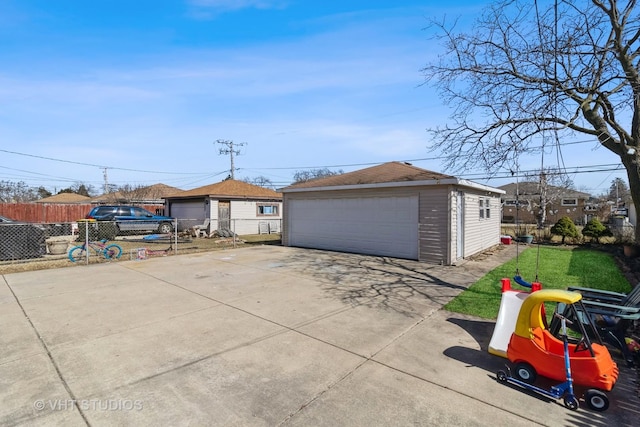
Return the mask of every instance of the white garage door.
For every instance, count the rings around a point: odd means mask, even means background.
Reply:
[[[291,200],[288,206],[289,245],[296,246],[413,259],[418,259],[418,196],[412,197],[384,197],[329,199]]]

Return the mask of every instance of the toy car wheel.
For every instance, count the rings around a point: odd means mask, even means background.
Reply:
[[[496,375],[497,379],[499,382],[506,383],[507,381],[507,375],[505,371],[501,370],[499,370]]]
[[[520,380],[528,384],[532,384],[536,381],[537,374],[535,370],[529,363],[524,362],[520,362],[515,365],[514,369],[515,377]]]
[[[571,395],[570,396],[566,396],[564,399],[564,406],[571,410],[577,410],[579,405],[578,399],[575,396]]]
[[[585,400],[589,408],[601,412],[606,410],[609,406],[609,400],[606,394],[602,391],[593,389],[589,389],[585,394]]]

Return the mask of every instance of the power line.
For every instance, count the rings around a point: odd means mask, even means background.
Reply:
[[[234,141],[226,140],[222,140],[220,139],[215,142],[228,148],[220,148],[219,153],[224,155],[229,153],[230,157],[230,161],[231,165],[230,172],[231,179],[235,179],[235,171],[236,169],[234,165],[234,155],[240,155],[240,149],[234,149],[234,145],[235,146],[243,147],[247,143],[234,143]]]
[[[2,149],[0,149],[0,152],[52,161],[74,164],[85,166],[98,167],[102,169],[109,169],[134,172],[177,175],[185,177],[194,176],[201,176],[195,181],[184,185],[188,185],[212,177],[222,174],[223,172],[217,173],[212,175],[210,172],[173,172],[151,171],[135,169],[113,167],[73,161],[23,153]],[[250,168],[249,170],[257,171],[264,170],[290,170],[358,167],[378,165],[381,162],[365,162],[361,163],[341,164],[313,166],[297,166]],[[562,166],[566,170],[571,169],[576,171],[568,173],[583,173],[612,172],[624,170],[621,164],[608,164],[604,165],[591,165],[570,167]],[[468,179],[481,179],[485,180],[509,178],[512,175],[489,175],[485,173],[468,173],[456,175],[460,177],[474,177]],[[45,177],[50,181],[54,178],[58,180],[70,182],[78,181],[76,179],[57,177],[29,171],[0,166],[2,168]],[[438,156],[401,160],[399,161],[412,163],[447,159],[451,156],[445,156]],[[594,142],[594,140],[580,140],[562,143],[562,145],[570,145]],[[234,143],[234,145],[228,145],[229,149],[234,151],[234,155],[239,153],[234,147],[245,144],[240,144]],[[241,170],[232,163],[232,171]],[[531,147],[533,149],[542,147]]]
[[[84,166],[95,167],[101,169],[108,168],[108,169],[132,172],[160,174],[179,175],[206,175],[210,172],[171,172],[126,168],[88,163],[55,158],[13,151],[0,148],[0,152],[45,160],[77,165]],[[343,167],[366,166],[379,164],[381,162],[370,162],[368,163],[345,164],[314,166],[296,166],[284,167],[262,168],[263,169],[278,170],[305,169]],[[596,140],[579,140],[577,141],[563,142],[559,144],[564,146],[588,143],[594,143],[600,146],[600,143]],[[443,155],[433,157],[403,160],[409,162],[413,161],[442,160],[448,159],[451,156]],[[528,147],[532,150],[542,149],[545,145]],[[235,143],[236,146],[240,145],[244,145],[247,143]]]
[[[125,168],[101,165],[67,160],[48,157],[6,150],[0,148],[0,152],[22,156],[41,159],[50,161],[54,161],[63,163],[74,164],[84,166],[95,167],[101,169],[107,169],[126,171],[131,172],[150,173],[159,174],[182,175],[196,175],[202,173],[188,172],[177,172],[155,171]]]

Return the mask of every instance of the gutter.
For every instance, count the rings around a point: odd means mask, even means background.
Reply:
[[[351,190],[366,189],[408,187],[426,186],[453,185],[499,194],[507,193],[503,190],[466,180],[455,178],[447,178],[441,179],[417,181],[392,182],[365,184],[356,184],[332,186],[311,187],[293,188],[282,188],[277,191],[284,193],[318,192],[323,191],[330,191]]]

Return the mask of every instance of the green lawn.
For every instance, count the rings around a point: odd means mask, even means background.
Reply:
[[[619,270],[612,256],[606,253],[594,250],[578,248],[572,249],[546,247],[542,246],[528,248],[520,253],[518,257],[491,271],[449,303],[444,308],[449,311],[472,315],[488,319],[497,319],[501,298],[501,279],[507,277],[511,279],[513,289],[528,290],[517,285],[513,281],[513,277],[516,273],[516,266],[522,277],[529,282],[534,281],[536,273],[536,264],[538,264],[538,281],[542,283],[543,288],[565,289],[569,286],[581,286],[626,293],[632,290],[628,282]]]

